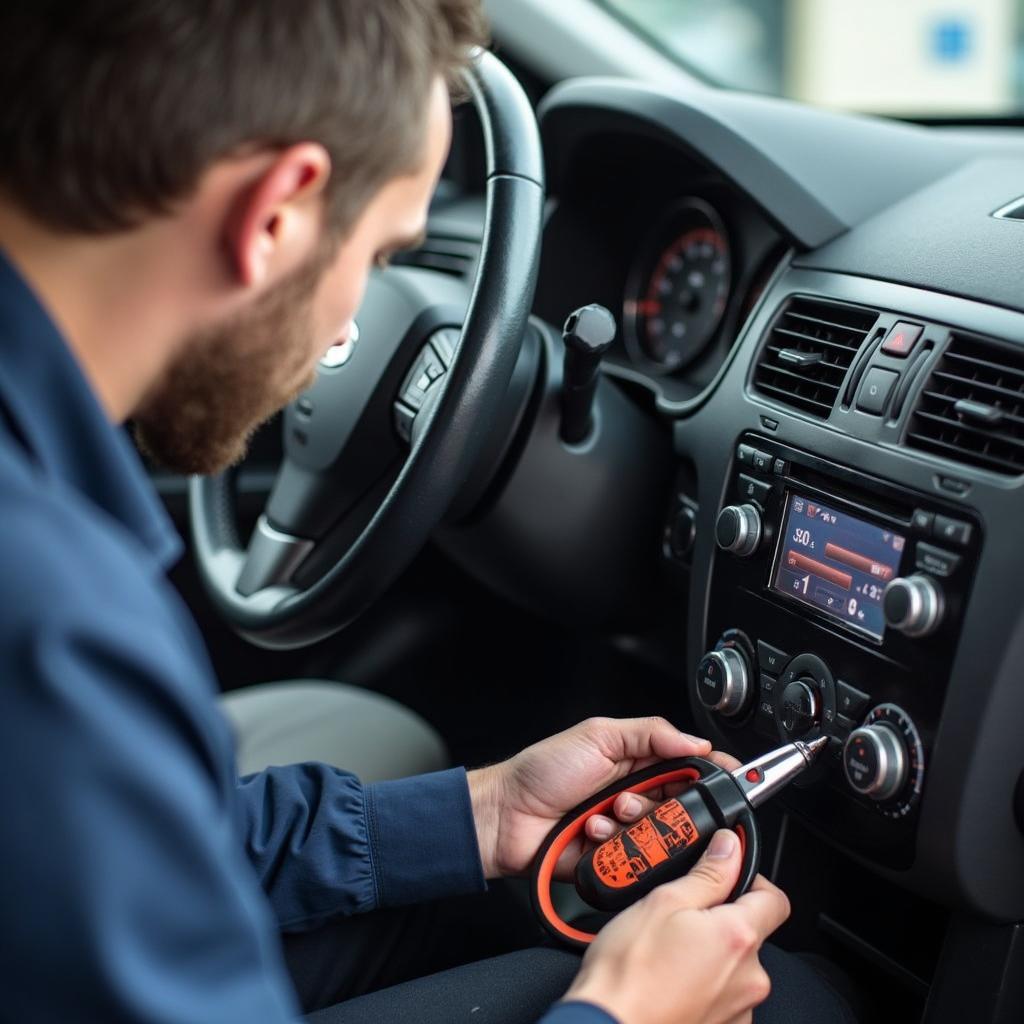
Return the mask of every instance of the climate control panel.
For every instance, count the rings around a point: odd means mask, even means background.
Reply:
[[[715,523],[715,546],[707,564],[706,617],[689,684],[690,704],[715,744],[746,760],[784,741],[828,737],[829,748],[818,764],[781,797],[787,807],[849,850],[888,867],[905,868],[914,862],[918,813],[927,796],[927,758],[938,724],[983,537],[980,520],[965,506],[954,508],[937,496],[912,492],[895,482],[874,478],[769,438],[748,434],[737,439],[736,455]]]
[[[793,656],[762,640],[755,643],[740,629],[729,629],[699,662],[695,683],[698,698],[708,712],[735,725],[747,724],[769,744],[827,736],[830,741],[824,769],[836,780],[842,779],[851,794],[866,801],[885,817],[903,818],[913,810],[923,788],[924,756],[923,742],[909,714],[893,703],[882,703],[869,710],[870,695],[835,677],[823,659],[807,651]]]

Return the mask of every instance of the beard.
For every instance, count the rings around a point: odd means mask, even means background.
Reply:
[[[135,439],[141,451],[158,465],[180,474],[209,474],[219,472],[243,459],[254,431],[315,381],[315,371],[310,365],[313,328],[312,301],[327,261],[325,253],[318,253],[240,314],[223,323],[190,336],[164,375],[143,401],[133,417]]]

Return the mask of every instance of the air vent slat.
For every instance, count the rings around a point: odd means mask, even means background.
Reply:
[[[827,419],[834,408],[851,365],[865,342],[877,319],[876,311],[821,299],[797,296],[790,299],[777,315],[763,342],[755,369],[753,383],[755,390],[776,401],[820,419]]]
[[[840,364],[823,359],[815,365],[825,368],[837,371],[841,373],[845,374],[847,368]],[[765,352],[775,355],[785,350],[782,346],[769,345],[765,347]]]
[[[930,401],[938,401],[952,408],[959,401],[964,401],[962,397],[925,389],[922,393],[922,402],[926,399]],[[1002,419],[1019,425],[1024,432],[1024,416],[1006,409],[1005,407],[999,407],[1002,414]],[[955,414],[952,410],[947,418],[952,419]]]
[[[834,349],[846,353],[859,348],[859,343],[852,345],[814,337],[816,336],[789,329],[779,327],[772,333],[776,335],[797,338],[806,343],[812,343],[816,347],[822,347],[828,349]]]
[[[940,455],[949,460],[1016,477],[1024,472],[1024,350],[995,340],[954,333],[945,352],[920,391],[916,401],[906,439],[907,446]]]
[[[824,327],[830,328],[834,328],[848,331],[856,335],[860,333],[857,329],[841,323],[793,311],[788,311],[783,315],[792,317],[806,322],[818,324]]]
[[[1016,402],[1024,400],[1024,390],[1012,389],[951,373],[941,370],[936,370],[933,376],[937,380],[947,381],[952,388],[959,389],[965,393],[969,390],[974,391],[981,389],[1000,395]],[[958,397],[963,397],[963,394],[958,394]]]
[[[997,438],[993,437],[993,432],[983,427],[957,419],[957,430],[984,439],[988,444],[996,440],[1000,443],[1024,449],[1024,440],[1016,437],[1003,434]],[[949,417],[918,409],[916,415],[921,418],[936,423],[949,425]]]
[[[954,352],[948,352],[947,355],[950,360],[956,362],[962,362],[974,366],[995,371],[998,375],[1012,374],[1024,380],[1024,368],[1020,369],[1007,366],[1003,366],[988,360],[977,358]]]
[[[832,403],[824,403],[808,398],[798,397],[792,402],[800,407],[805,404],[824,410],[826,415],[832,410]],[[785,397],[788,400],[793,400],[794,396],[791,392],[769,385],[761,385],[759,389]]]

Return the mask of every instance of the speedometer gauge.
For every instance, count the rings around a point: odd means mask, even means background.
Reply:
[[[722,219],[707,202],[693,197],[672,208],[663,222],[647,239],[630,273],[624,305],[624,340],[634,362],[660,373],[672,373],[692,361],[711,340],[721,321],[730,293],[731,267],[729,241]]]

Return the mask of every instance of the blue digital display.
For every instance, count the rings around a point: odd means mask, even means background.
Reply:
[[[788,501],[771,589],[813,607],[880,641],[885,629],[882,599],[886,584],[896,577],[905,544],[905,537],[808,498],[790,493]]]

